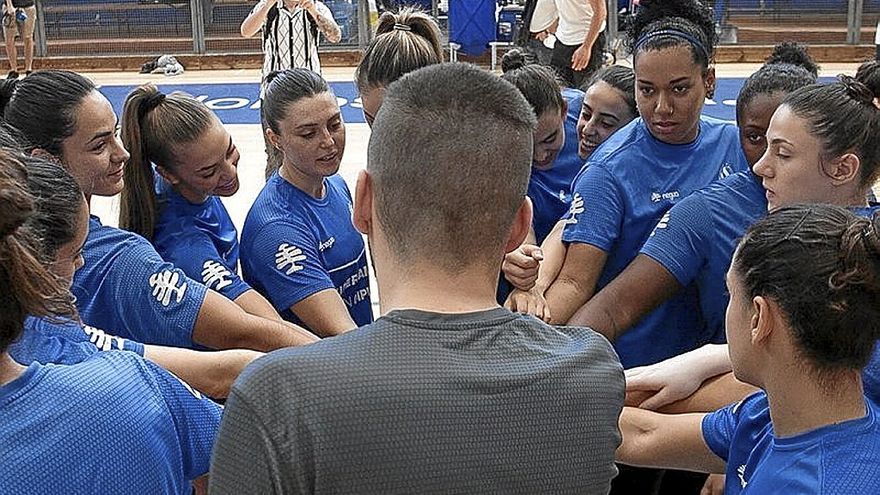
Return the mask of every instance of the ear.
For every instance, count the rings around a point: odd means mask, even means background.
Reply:
[[[853,153],[847,153],[836,159],[830,164],[824,167],[826,172],[833,181],[835,185],[842,185],[853,181],[858,182],[860,174],[860,169],[861,165],[859,157]]]
[[[526,196],[516,213],[509,237],[505,246],[505,253],[509,253],[516,249],[524,242],[530,231],[532,222],[532,213],[533,211],[531,199]]]
[[[165,180],[171,184],[176,185],[180,183],[180,181],[178,177],[172,173],[166,168],[160,165],[156,165],[155,169],[160,176]]]
[[[31,152],[31,156],[37,157],[60,165],[61,163],[60,158],[50,153],[44,149],[40,148],[34,148]]]
[[[781,315],[778,305],[774,302],[761,296],[756,296],[752,301],[752,306],[753,314],[750,321],[751,327],[751,344],[754,346],[762,346],[766,345],[775,328],[778,326],[778,320]]]
[[[706,95],[708,99],[713,99],[716,87],[716,75],[714,66],[707,69],[707,73],[705,77],[705,82],[707,95]]]
[[[276,148],[277,150],[281,151],[280,142],[280,136],[274,132],[271,128],[267,127],[265,131],[266,136],[270,144]]]
[[[355,198],[353,208],[353,222],[358,231],[369,236],[372,234],[373,190],[372,178],[366,170],[361,170],[358,176],[355,193]]]

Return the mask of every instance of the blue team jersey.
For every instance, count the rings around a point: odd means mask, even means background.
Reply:
[[[740,402],[705,416],[702,423],[703,437],[712,451],[727,462],[725,495],[750,494],[860,494],[875,493],[880,485],[880,423],[878,419],[878,406],[866,399],[867,413],[864,417],[818,428],[798,435],[781,438],[774,436],[767,398],[765,392],[757,392]]]
[[[323,199],[316,199],[297,188],[275,173],[267,182],[248,213],[242,232],[242,269],[245,280],[270,301],[282,317],[299,325],[304,325],[290,310],[291,306],[322,290],[334,289],[339,293],[355,323],[360,327],[373,321],[371,304],[367,260],[363,238],[352,224],[352,198],[344,181],[338,174],[324,179],[325,193]]]
[[[93,215],[89,222],[89,233],[83,250],[84,266],[76,272],[71,290],[76,298],[76,304],[83,322],[124,338],[148,344],[158,344],[181,347],[194,347],[192,332],[207,291],[205,286],[187,277],[185,273],[163,260],[148,241],[137,234],[102,225]]]
[[[190,203],[172,188],[169,183],[156,174],[155,183],[159,212],[152,241],[159,255],[185,272],[187,276],[222,294],[232,301],[251,288],[238,275],[239,252],[238,233],[225,207],[219,197],[211,196],[201,204]]]
[[[737,128],[733,125],[702,116],[698,138],[690,144],[674,145],[656,140],[639,117],[615,133],[592,154],[587,165],[574,181],[572,205],[563,234],[563,242],[589,244],[607,253],[608,257],[597,284],[597,291],[605,286],[633,260],[664,213],[676,202],[719,179],[749,168],[740,147]],[[683,353],[709,341],[710,337],[701,316],[695,287],[687,287],[649,314],[614,343],[624,367],[646,365]]]
[[[212,444],[219,427],[221,408],[166,372],[130,352],[104,352],[75,365],[31,364],[21,376],[0,388],[0,482],[0,492],[12,494],[62,493],[71,494],[191,494],[190,481],[208,472]]]
[[[578,137],[576,128],[583,103],[584,93],[578,89],[565,88],[562,92],[568,108],[564,124],[565,136],[565,144],[548,170],[532,169],[528,189],[528,195],[534,207],[533,225],[538,245],[540,245],[555,225],[569,209],[571,201],[571,183],[586,162],[578,156]]]
[[[11,356],[18,364],[28,365],[34,362],[45,364],[74,364],[88,358],[101,351],[116,350],[127,350],[143,356],[145,348],[142,344],[108,334],[101,330],[73,321],[51,321],[44,318],[28,317],[25,322],[23,333],[8,349]]]
[[[759,178],[749,171],[740,171],[691,195],[677,203],[664,214],[641,249],[641,253],[650,257],[666,268],[683,288],[696,283],[702,315],[714,343],[726,342],[724,326],[725,314],[729,297],[726,290],[725,277],[738,241],[750,225],[767,213],[766,195]]]

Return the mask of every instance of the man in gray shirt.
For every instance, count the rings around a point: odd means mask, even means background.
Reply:
[[[230,393],[215,449],[209,490],[215,494],[379,493],[607,493],[616,471],[612,460],[620,439],[617,423],[625,395],[622,368],[609,342],[589,329],[549,326],[532,317],[512,313],[496,305],[495,291],[503,255],[521,244],[530,227],[531,203],[525,196],[531,163],[534,113],[516,88],[490,73],[466,64],[440,64],[413,72],[389,87],[371,133],[367,170],[360,173],[354,207],[354,225],[368,236],[377,275],[382,316],[372,324],[309,346],[276,351],[248,366]]]

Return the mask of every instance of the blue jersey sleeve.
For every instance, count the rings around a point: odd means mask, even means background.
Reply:
[[[616,181],[607,169],[600,164],[591,164],[574,180],[573,197],[569,213],[564,221],[563,241],[569,243],[590,244],[606,252],[610,251],[620,235],[624,216],[624,204],[621,192]]]
[[[252,288],[238,275],[236,266],[229,266],[217,250],[211,239],[199,232],[194,232],[177,239],[173,250],[166,254],[166,259],[185,272],[189,277],[202,282],[207,288],[215,290],[230,300],[234,300]]]
[[[702,431],[704,439],[709,447],[715,455],[727,461],[732,440],[736,429],[737,421],[737,410],[739,403],[726,407],[706,415],[702,421]]]
[[[17,362],[27,365],[33,362],[60,364],[76,364],[101,351],[114,350],[126,350],[143,356],[145,348],[142,344],[108,334],[102,331],[74,321],[66,321],[56,322],[41,318],[29,317],[25,323],[25,328],[20,339],[10,347],[10,353]]]
[[[682,286],[687,286],[695,279],[706,261],[709,238],[714,229],[705,204],[700,194],[693,194],[673,206],[659,221],[642,248],[641,253],[650,257],[666,268]]]
[[[222,409],[219,405],[210,400],[170,373],[150,362],[144,361],[148,372],[152,375],[174,423],[182,451],[184,476],[191,480],[203,475],[209,471],[211,452],[219,428]]]
[[[279,312],[289,309],[295,304],[320,291],[334,288],[334,284],[323,263],[318,247],[320,243],[310,229],[305,224],[275,223],[266,226],[259,231],[253,241],[252,259],[248,262],[253,270],[248,276],[258,281],[265,291],[265,295]]]
[[[123,337],[149,344],[157,344],[181,347],[193,347],[192,332],[206,295],[207,289],[204,285],[191,279],[181,270],[161,258],[149,242],[139,236],[131,235],[125,241],[125,247],[109,249],[113,257],[108,256],[104,259],[92,260],[86,255],[86,265],[77,275],[72,289],[77,298],[81,316],[86,323]],[[89,267],[90,261],[98,264],[109,263],[109,266]]]
[[[769,406],[766,395],[762,390],[752,394],[741,401],[704,416],[702,423],[702,431],[704,439],[709,447],[715,454],[726,462],[737,461],[747,456],[770,425]]]

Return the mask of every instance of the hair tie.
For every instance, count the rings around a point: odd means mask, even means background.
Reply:
[[[641,49],[643,45],[654,39],[664,36],[667,36],[680,39],[687,42],[705,56],[707,60],[710,60],[708,51],[705,45],[695,37],[683,31],[675,29],[664,29],[662,30],[656,31],[643,35],[636,43],[633,51],[634,53]]]
[[[158,91],[152,94],[145,98],[141,106],[140,111],[140,117],[142,118],[148,113],[154,109],[158,106],[165,100],[166,96],[164,93]]]
[[[394,23],[393,30],[407,31],[408,32],[412,31],[411,27],[405,24],[398,23]]]

